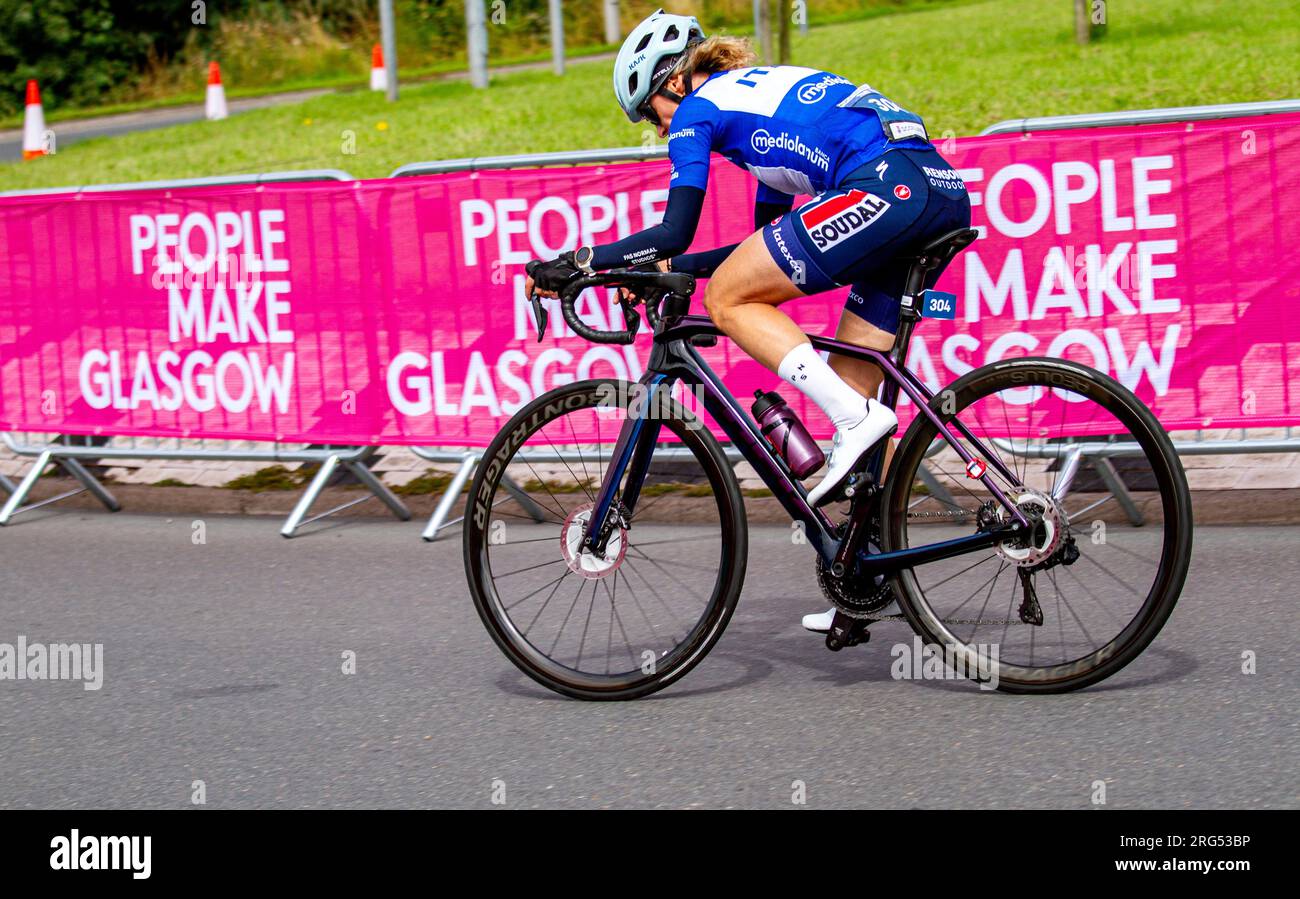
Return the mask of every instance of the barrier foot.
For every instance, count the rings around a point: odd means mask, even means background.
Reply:
[[[344,461],[335,453],[327,457],[301,497],[280,531],[282,537],[291,538],[300,528],[371,499],[378,498],[402,521],[410,520],[411,513],[398,497],[368,468],[367,461],[378,451],[379,447],[370,447],[357,458]],[[369,495],[344,503],[310,517],[306,516],[340,465],[343,465],[369,491]]]
[[[0,509],[0,526],[7,525],[13,517],[31,507],[24,507],[23,504],[36,482],[51,461],[53,454],[51,450],[41,452],[32,466],[26,473]]]
[[[57,459],[57,463],[77,480],[111,512],[117,512],[121,510],[121,505],[102,483],[75,458],[66,457]]]
[[[1064,501],[1082,462],[1082,448],[1077,448],[1070,451],[1062,462],[1060,472],[1052,489],[1052,498],[1058,501]]]
[[[323,461],[316,475],[300,497],[295,507],[286,520],[280,531],[281,535],[286,538],[292,538],[296,530],[304,523],[304,519],[337,468],[340,460],[338,456],[332,454]]]
[[[459,468],[441,498],[421,536],[427,543],[437,539],[438,532],[444,527],[455,523],[461,519],[446,521],[462,489],[472,474],[479,458],[479,454],[471,452],[464,455]]]
[[[506,474],[502,479],[502,484],[510,495],[517,501],[527,514],[539,523],[545,522],[547,512],[534,500],[512,479]]]
[[[932,496],[940,503],[955,509],[959,509],[960,505],[954,496],[936,477],[926,464],[922,462],[917,471],[917,477],[927,488]]]
[[[1091,465],[1123,510],[1132,524],[1139,527],[1145,525],[1145,519],[1115,469],[1110,459],[1104,457],[1091,460]]]
[[[346,468],[376,497],[388,507],[399,520],[408,521],[413,517],[405,504],[370,470],[367,461],[379,448],[375,447],[358,459],[344,463]]]

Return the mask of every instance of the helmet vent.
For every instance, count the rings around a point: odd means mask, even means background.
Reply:
[[[637,46],[634,52],[639,53],[645,49],[653,38],[653,32],[647,32]]]
[[[628,87],[629,95],[635,95],[639,80],[638,73],[634,72],[629,76]]]
[[[667,42],[676,40],[679,36],[680,32],[676,25],[670,25],[663,35],[663,40]]]

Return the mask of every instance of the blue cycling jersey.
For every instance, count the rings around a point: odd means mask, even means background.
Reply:
[[[679,255],[690,246],[702,208],[712,151],[752,173],[760,183],[756,198],[756,213],[788,210],[796,194],[816,195],[840,186],[844,179],[891,148],[931,150],[921,118],[897,105],[867,85],[857,86],[838,75],[801,66],[752,67],[715,74],[682,100],[672,117],[668,148],[672,167],[667,205],[662,223],[616,242],[594,248],[592,267],[599,269],[638,264]],[[680,260],[701,275],[709,275],[730,251],[730,247]]]
[[[920,117],[898,106],[865,84],[860,87],[835,74],[794,65],[742,69],[715,74],[683,100],[673,116],[668,146],[672,171],[670,187],[706,188],[711,151],[752,173],[761,184],[758,200],[766,201],[797,194],[815,195],[840,184],[842,178],[891,147],[922,149],[930,146]]]

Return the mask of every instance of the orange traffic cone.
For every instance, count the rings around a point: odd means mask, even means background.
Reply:
[[[23,159],[28,160],[48,154],[45,140],[46,130],[37,80],[29,80],[27,84],[23,134]]]
[[[205,112],[207,120],[216,120],[225,119],[228,114],[228,110],[220,73],[219,64],[215,61],[211,61],[209,67]]]
[[[370,74],[370,90],[375,91],[387,91],[387,73],[385,68],[382,48],[381,44],[375,44],[372,51],[372,66]]]

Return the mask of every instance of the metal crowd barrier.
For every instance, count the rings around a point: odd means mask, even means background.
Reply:
[[[486,448],[455,449],[412,446],[411,451],[420,458],[433,463],[454,463],[458,466],[421,535],[423,540],[431,542],[437,539],[440,531],[463,520],[463,514],[449,521],[449,516],[457,500],[483,457]],[[552,449],[520,452],[515,456],[516,461],[543,464],[548,462],[583,463],[590,455],[585,456],[576,449],[571,451],[562,446]],[[503,476],[502,484],[536,522],[544,521],[544,511],[510,476]],[[689,450],[679,447],[670,447],[660,444],[653,456],[658,460],[677,458],[693,458]],[[741,455],[731,444],[724,444],[724,455],[733,464],[744,460]]]
[[[1300,112],[1300,98],[1283,100],[1125,111],[1106,113],[1023,118],[999,122],[983,130],[980,135],[990,135],[1098,127],[1197,121]],[[1283,439],[1261,439],[1248,437],[1244,427],[1240,439],[1206,439],[1203,432],[1197,432],[1196,439],[1174,441],[1174,447],[1180,455],[1218,455],[1252,453],[1258,454],[1300,452],[1300,440],[1289,426]],[[1095,468],[1134,524],[1142,524],[1141,514],[1128,496],[1122,482],[1106,460],[1114,456],[1132,455],[1137,448],[1133,443],[1094,443],[1080,444],[1080,459]],[[995,441],[1001,448],[1022,456],[1042,456],[1037,449]]]
[[[94,462],[117,459],[238,461],[292,463],[315,463],[321,466],[303,492],[279,533],[291,538],[300,527],[375,497],[381,500],[400,520],[410,520],[410,512],[396,495],[370,470],[369,464],[380,448],[376,446],[305,446],[290,448],[274,444],[264,450],[243,446],[240,442],[167,438],[110,437],[102,444],[93,441],[106,439],[82,435],[60,435],[51,440],[26,441],[9,432],[0,433],[0,440],[13,454],[36,459],[0,509],[0,527],[9,523],[14,516],[87,491],[97,498],[109,511],[119,511],[121,506],[105,485],[83,466],[82,459]],[[341,465],[369,490],[369,494],[308,518],[307,514]],[[24,502],[40,477],[51,463],[61,467],[83,486],[25,506]]]
[[[394,170],[390,177],[400,177],[486,170],[498,170],[525,167],[538,167],[552,165],[585,165],[607,163],[642,161],[661,158],[666,159],[668,155],[667,144],[661,146],[610,148],[565,152],[475,157],[406,164]]]
[[[208,449],[205,445],[147,449],[139,446],[76,446],[59,437],[45,443],[26,443],[4,433],[0,438],[15,453],[37,459],[17,486],[0,474],[0,488],[10,494],[0,511],[0,526],[17,514],[87,490],[112,510],[118,508],[115,498],[78,460],[121,458],[317,462],[322,466],[280,532],[291,537],[297,528],[370,498],[366,497],[309,518],[305,515],[341,464],[403,520],[411,518],[408,509],[370,470],[367,463],[379,447],[309,447],[293,450]],[[1000,122],[985,128],[981,135],[1229,118],[1300,111],[1300,100],[1286,100],[1017,119]],[[667,145],[550,153],[491,156],[411,163],[397,168],[390,177],[399,177],[529,167],[615,163],[667,158]],[[350,174],[334,168],[256,174],[2,192],[1,196],[153,189],[320,180],[354,180]],[[416,455],[430,462],[458,466],[421,536],[434,540],[440,531],[462,519],[448,520],[454,504],[481,458],[483,449],[412,447]],[[1175,442],[1180,454],[1300,452],[1300,442],[1287,427],[1286,438],[1262,440],[1243,437],[1238,440],[1202,439]],[[38,477],[51,462],[62,467],[83,485],[80,489],[28,506],[21,505]],[[1080,444],[1077,462],[1102,466],[1111,456],[1124,454],[1123,444]],[[541,511],[512,480],[505,487],[536,517]],[[1115,478],[1112,490],[1133,519],[1137,508],[1124,501],[1122,482]],[[924,467],[922,477],[935,490],[940,484]],[[1002,446],[1009,451],[1034,455],[1032,447]],[[739,452],[728,447],[728,459],[740,460]]]
[[[1172,122],[1187,122],[1247,116],[1300,112],[1300,98],[1284,100],[1015,119],[996,123],[983,130],[980,135]],[[667,158],[667,144],[648,147],[607,148],[569,152],[473,157],[406,164],[394,170],[390,177],[400,177],[530,167],[601,164]],[[456,499],[472,475],[483,451],[479,450],[449,450],[430,447],[412,447],[416,454],[430,462],[458,464],[457,471],[422,534],[425,540],[435,540],[440,530],[462,519],[447,520]],[[1239,440],[1205,440],[1199,432],[1196,440],[1175,442],[1179,454],[1263,453],[1300,451],[1300,438],[1292,437],[1292,429],[1287,427],[1285,440],[1257,440],[1244,437]],[[1089,463],[1136,525],[1142,523],[1140,514],[1108,460],[1116,445],[1111,443],[1105,453],[1093,453],[1094,444],[1083,444],[1074,464]],[[919,475],[932,491],[945,491],[936,477],[923,464]],[[1033,455],[1026,446],[1016,447],[1000,444],[1007,451]],[[729,458],[740,456],[728,447]]]
[[[58,435],[38,441],[0,432],[0,440],[14,454],[35,460],[17,485],[3,477],[0,484],[10,495],[0,508],[0,526],[6,525],[17,515],[87,491],[113,512],[121,506],[106,486],[87,469],[81,460],[150,459],[317,463],[320,467],[279,532],[286,538],[294,536],[299,528],[372,498],[378,498],[402,521],[412,516],[400,499],[369,469],[379,446],[305,446],[291,450],[274,443],[267,449],[252,449],[237,442],[175,439],[169,447],[149,438],[114,437],[109,439]],[[357,179],[340,169],[312,169],[249,174],[2,192],[0,196],[20,196],[329,180],[352,181]],[[341,465],[369,490],[369,494],[308,518],[310,510]],[[60,467],[80,483],[81,487],[32,504],[24,504],[35,484],[51,463]]]
[[[1043,117],[1032,117],[1002,121],[989,126],[980,132],[981,136],[1011,133],[1029,133],[1041,131],[1208,120],[1261,115],[1300,112],[1300,98],[1284,100],[1151,109]]]

